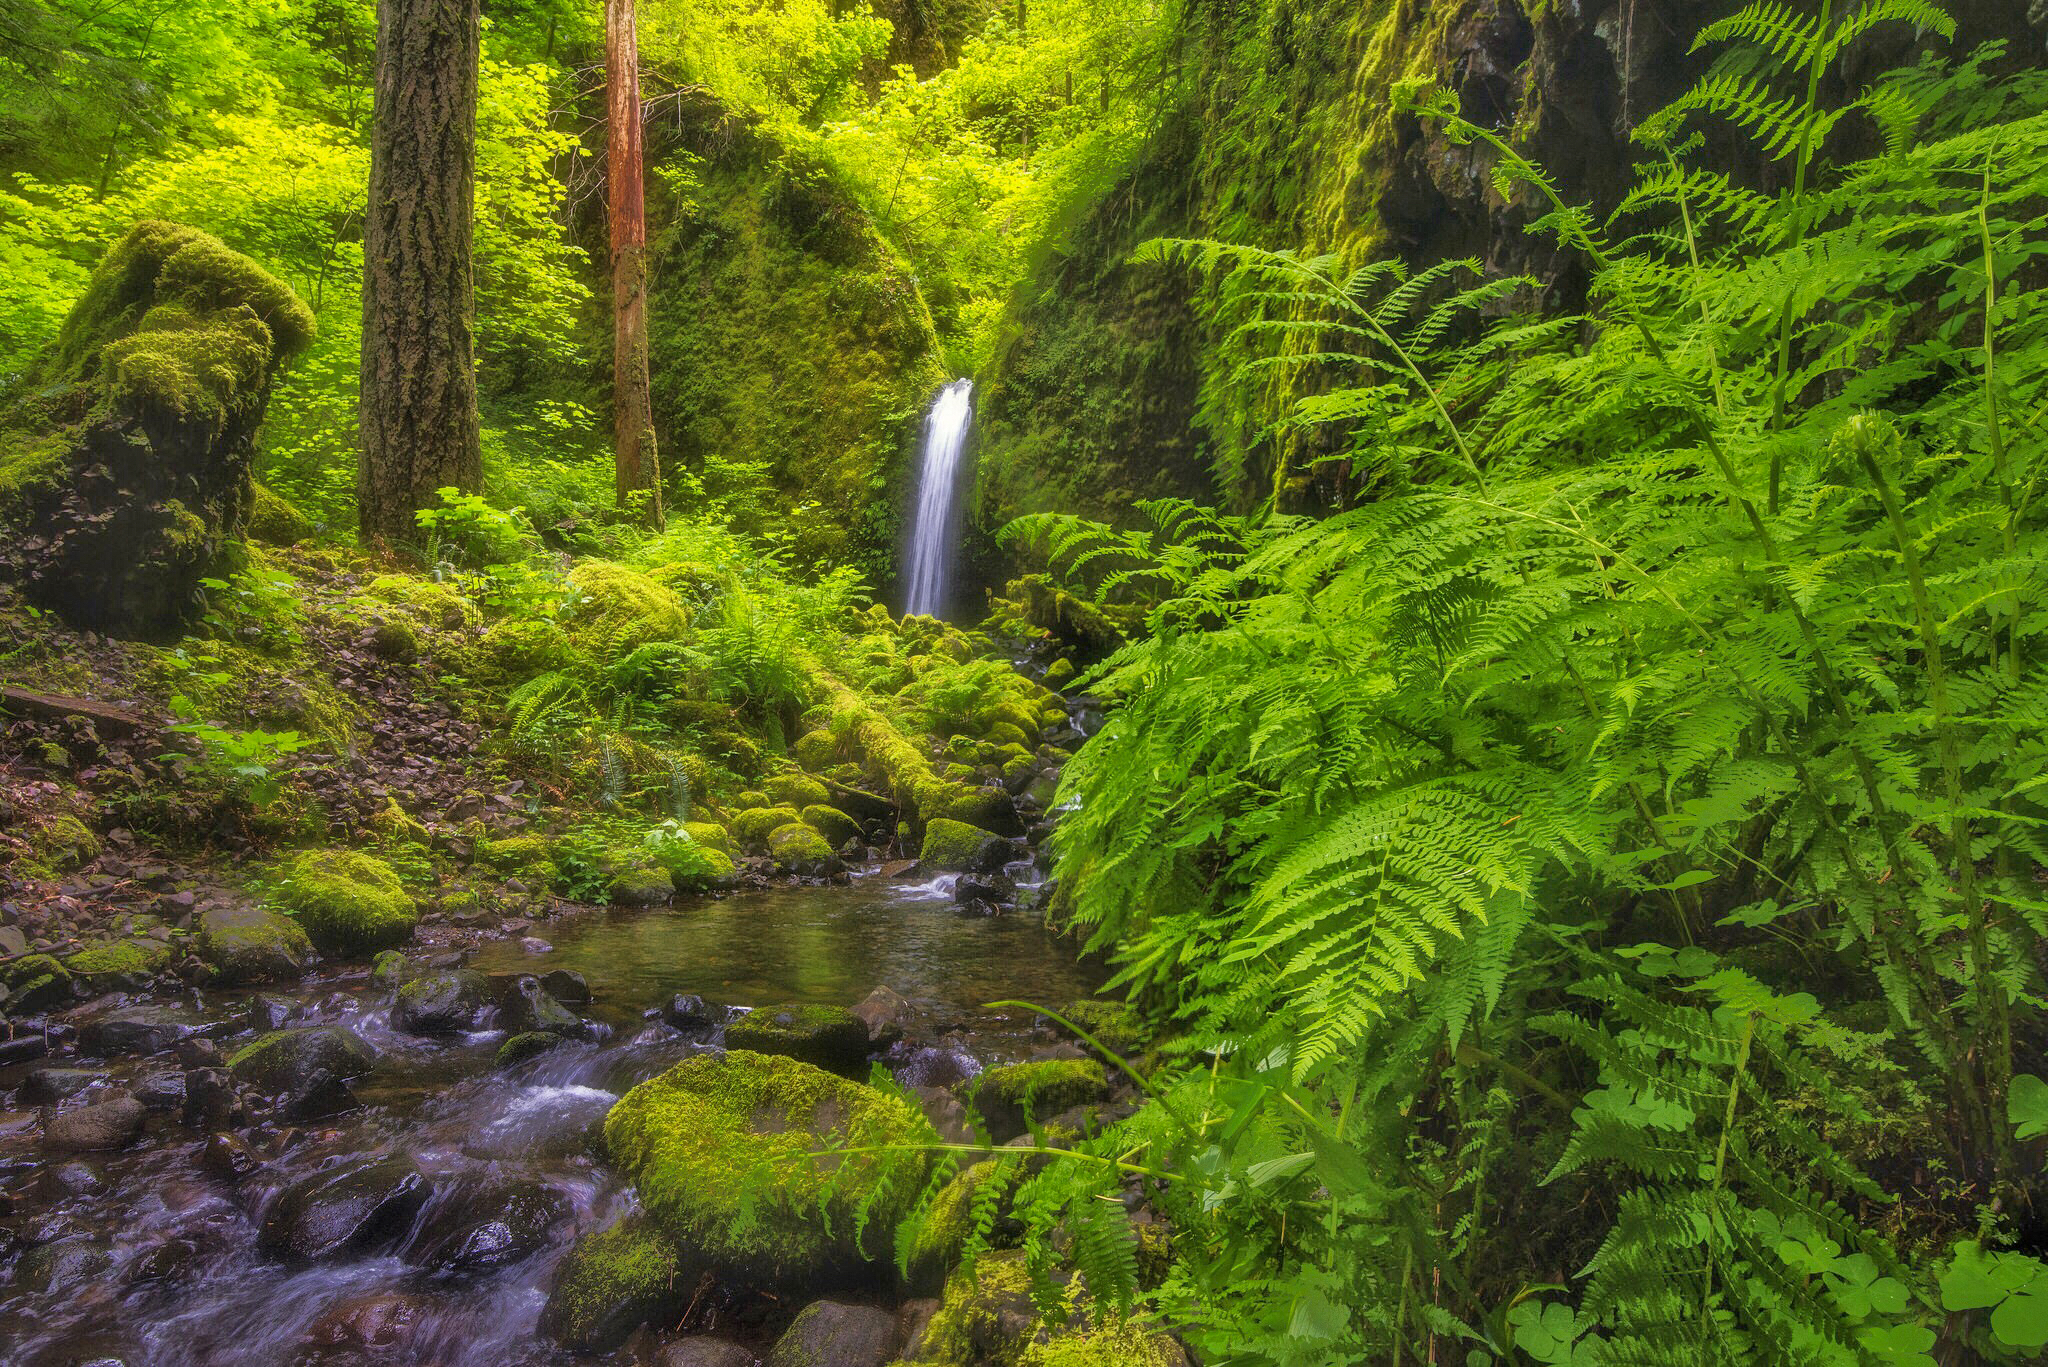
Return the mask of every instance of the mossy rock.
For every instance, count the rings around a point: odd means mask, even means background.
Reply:
[[[1014,725],[1003,723],[992,727],[986,734],[985,739],[992,745],[999,747],[1009,746],[1026,747],[1030,740],[1029,734]]]
[[[973,788],[954,792],[944,799],[936,810],[925,810],[926,818],[939,817],[979,827],[1004,837],[1013,838],[1023,835],[1023,825],[1017,813],[1014,798],[1001,788]]]
[[[800,736],[791,749],[792,757],[807,771],[814,774],[822,773],[839,761],[839,743],[831,732],[823,729],[807,732]]]
[[[371,830],[387,843],[407,844],[424,847],[430,843],[431,837],[426,827],[401,808],[395,798],[387,797],[384,807],[371,817],[369,824]]]
[[[420,576],[394,574],[375,577],[362,590],[363,596],[385,605],[403,610],[416,621],[430,629],[452,631],[475,625],[481,618],[480,610],[463,594],[446,583]]]
[[[209,909],[199,917],[196,945],[199,954],[215,971],[215,983],[226,986],[295,980],[302,976],[314,950],[303,927],[291,918],[258,908],[226,907]]]
[[[298,919],[316,946],[326,953],[361,954],[394,947],[411,939],[417,920],[416,904],[393,868],[374,856],[356,850],[322,850],[297,854],[282,867],[275,896],[279,904]]]
[[[158,941],[144,938],[104,939],[89,943],[64,958],[64,966],[75,976],[90,978],[117,977],[140,981],[150,978],[168,968],[171,956],[168,946]]]
[[[502,1043],[495,1057],[495,1065],[499,1068],[509,1068],[553,1049],[565,1041],[566,1036],[559,1032],[536,1030],[513,1034]]]
[[[247,510],[246,533],[250,539],[268,546],[286,547],[311,539],[315,533],[314,523],[295,507],[259,481],[252,481],[250,502]]]
[[[376,620],[371,627],[370,646],[379,658],[398,663],[409,663],[417,659],[421,644],[418,630],[412,622],[403,617],[394,616]]]
[[[1043,682],[1048,688],[1062,689],[1076,677],[1076,670],[1071,660],[1062,657],[1054,660],[1047,666],[1043,676]]]
[[[1022,1251],[997,1251],[978,1259],[971,1269],[961,1269],[947,1282],[943,1300],[905,1362],[930,1367],[1188,1367],[1188,1357],[1171,1337],[1137,1319],[1095,1314],[1077,1279],[1068,1281],[1060,1297],[1064,1312],[1047,1325],[1034,1299],[1030,1274]]]
[[[49,954],[30,954],[5,966],[4,981],[8,990],[5,1000],[6,1010],[11,1016],[48,1011],[70,1001],[73,995],[73,980],[70,970]]]
[[[649,574],[612,561],[584,560],[571,570],[566,581],[574,596],[564,613],[573,640],[611,660],[621,658],[640,646],[659,641],[679,640],[689,632],[690,613],[674,590]]]
[[[576,648],[558,624],[543,618],[520,617],[490,625],[472,645],[451,659],[457,668],[476,682],[488,685],[515,684],[569,666],[576,660]]]
[[[801,821],[801,813],[797,808],[786,806],[765,806],[742,810],[734,817],[733,830],[746,847],[753,849],[765,849],[769,836],[776,830],[784,826]]]
[[[69,393],[61,408],[82,414],[58,439],[54,460],[48,440],[9,445],[0,469],[6,515],[34,539],[30,552],[12,563],[30,595],[80,626],[169,639],[196,613],[199,580],[222,569],[243,531],[251,501],[254,440],[277,371],[313,338],[313,315],[288,286],[211,235],[170,222],[140,222],[104,256],[34,377],[41,397]]]
[[[794,822],[775,828],[768,837],[768,853],[779,869],[804,877],[824,877],[839,872],[842,866],[831,844],[817,831],[802,822]]]
[[[824,784],[806,774],[784,773],[770,778],[765,784],[771,800],[776,805],[801,809],[808,806],[826,804],[829,800],[829,793]]]
[[[833,849],[843,848],[848,841],[865,838],[862,829],[852,817],[830,805],[817,804],[804,807],[802,814],[803,822],[819,833]]]
[[[1018,1063],[989,1069],[960,1087],[965,1102],[983,1117],[995,1142],[1003,1142],[1027,1131],[1029,1121],[1042,1121],[1069,1108],[1104,1101],[1109,1093],[1102,1063],[1092,1059],[1062,1059]]]
[[[736,878],[736,868],[731,857],[723,850],[702,844],[693,844],[680,853],[666,857],[665,862],[674,889],[678,892],[701,892],[727,888],[733,885]]]
[[[407,982],[431,970],[395,948],[377,953],[372,961],[371,980],[374,985],[389,990],[395,990]]]
[[[864,1075],[871,1042],[866,1024],[848,1009],[821,1005],[791,1004],[759,1008],[734,1020],[726,1028],[725,1041],[727,1048],[795,1058],[855,1078]]]
[[[912,1285],[921,1294],[939,1287],[959,1262],[973,1229],[975,1197],[984,1183],[999,1171],[998,1164],[982,1162],[961,1170],[940,1189],[912,1233],[907,1257]],[[1008,1194],[1000,1201],[998,1218],[989,1232],[990,1246],[997,1249],[1012,1246],[1023,1231],[1021,1224],[1008,1216]]]
[[[496,872],[509,873],[545,869],[548,882],[555,876],[552,843],[541,835],[522,835],[495,839],[479,840],[475,846],[474,861]]]
[[[370,1072],[377,1053],[352,1030],[343,1026],[312,1026],[268,1032],[230,1054],[225,1063],[234,1077],[267,1095],[281,1095],[293,1091],[322,1071],[343,1080]]]
[[[1010,851],[1008,843],[992,832],[955,820],[940,818],[927,823],[918,857],[921,865],[932,871],[991,872],[1007,861]]]
[[[1128,1003],[1098,998],[1076,1000],[1060,1008],[1060,1014],[1095,1037],[1105,1048],[1127,1059],[1143,1048],[1149,1033],[1142,1018]]]
[[[680,1249],[699,1256],[731,1275],[790,1294],[869,1277],[889,1256],[889,1233],[911,1206],[928,1164],[915,1150],[846,1153],[835,1162],[814,1162],[810,1155],[829,1145],[855,1148],[908,1143],[923,1127],[909,1104],[793,1058],[739,1051],[692,1058],[627,1092],[606,1117],[605,1141],[614,1166],[632,1180],[649,1215]]]
[[[623,906],[652,906],[668,902],[674,894],[675,885],[668,869],[654,865],[642,865],[622,869],[612,874],[608,880],[607,893],[611,903]]]
[[[603,1353],[618,1347],[641,1324],[684,1309],[695,1289],[693,1278],[683,1275],[674,1247],[644,1217],[630,1216],[607,1229],[578,1237],[559,1265],[540,1323],[541,1332],[577,1353]]]
[[[78,818],[68,814],[59,814],[46,819],[30,836],[31,862],[40,869],[57,876],[74,872],[98,858],[102,848],[98,836]]]
[[[724,827],[714,822],[691,821],[683,823],[683,830],[696,843],[719,851],[729,856],[735,853],[730,835]]]

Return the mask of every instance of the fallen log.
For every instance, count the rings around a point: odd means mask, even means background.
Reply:
[[[91,721],[101,734],[113,736],[132,735],[144,726],[144,719],[134,713],[113,705],[65,695],[47,694],[10,686],[0,686],[0,712],[54,719],[83,718]]]

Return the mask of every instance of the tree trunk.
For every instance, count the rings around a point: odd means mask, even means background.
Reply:
[[[440,487],[475,491],[482,479],[475,377],[472,236],[480,28],[478,0],[379,0],[369,199],[364,228],[363,334],[360,403],[359,528],[364,542],[407,543],[417,535],[416,512],[433,505]]]
[[[646,247],[642,121],[638,74],[635,0],[606,0],[606,59],[608,83],[608,198],[615,325],[613,365],[617,502],[622,509],[636,508],[655,527],[663,520],[657,444],[652,424],[646,290]]]

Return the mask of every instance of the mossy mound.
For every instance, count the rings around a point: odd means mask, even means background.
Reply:
[[[864,1021],[847,1009],[830,1006],[793,1004],[758,1008],[727,1025],[725,1040],[727,1048],[795,1058],[847,1076],[864,1073],[870,1046],[870,1034]]]
[[[1060,1008],[1060,1015],[1089,1033],[1106,1048],[1127,1058],[1143,1047],[1148,1033],[1144,1021],[1128,1003],[1096,998],[1073,1001]]]
[[[735,853],[730,835],[723,826],[713,822],[683,822],[683,830],[697,844],[717,850],[729,856]]]
[[[603,1353],[617,1347],[641,1324],[687,1305],[694,1288],[694,1279],[684,1276],[674,1247],[644,1218],[630,1216],[610,1228],[578,1237],[561,1263],[540,1322],[540,1331],[577,1353]]]
[[[231,985],[294,980],[302,974],[314,949],[303,927],[290,918],[256,908],[219,908],[206,911],[198,920],[197,951],[215,971],[217,984]]]
[[[57,876],[74,872],[99,857],[102,847],[98,836],[77,817],[61,813],[48,818],[31,833],[29,858],[30,870]]]
[[[292,858],[281,868],[275,900],[298,920],[317,947],[328,953],[361,954],[394,947],[411,939],[417,919],[417,907],[394,870],[377,857],[353,850],[306,851]]]
[[[768,853],[779,869],[805,877],[822,877],[838,872],[842,867],[831,844],[817,831],[802,822],[793,822],[778,827],[767,837]]]
[[[613,1163],[634,1182],[650,1216],[677,1245],[738,1277],[792,1291],[861,1279],[889,1257],[889,1232],[908,1209],[927,1166],[923,1154],[912,1151],[847,1153],[834,1161],[813,1161],[810,1155],[832,1144],[852,1148],[907,1142],[922,1129],[908,1104],[792,1058],[738,1051],[688,1060],[627,1092],[606,1117],[605,1138]]]
[[[1077,1283],[1069,1282],[1061,1297],[1065,1313],[1046,1325],[1032,1294],[1032,1284],[1022,1251],[990,1253],[949,1279],[941,1305],[904,1361],[934,1367],[1187,1367],[1187,1355],[1171,1338],[1135,1319],[1104,1318],[1092,1323],[1089,1301]]]
[[[610,902],[624,906],[651,906],[670,901],[676,887],[668,869],[653,865],[644,865],[620,869],[609,877],[607,891]]]
[[[566,1036],[559,1032],[535,1030],[522,1032],[508,1037],[499,1048],[495,1057],[495,1065],[500,1068],[508,1068],[550,1051],[565,1041]]]
[[[420,624],[434,630],[452,631],[475,625],[482,616],[475,604],[450,585],[422,576],[393,574],[376,577],[363,587],[362,596],[377,603],[402,610]]]
[[[664,855],[663,861],[676,892],[702,892],[731,886],[736,876],[736,869],[732,859],[725,851],[705,844],[693,844]]]
[[[246,519],[246,533],[250,539],[265,545],[280,547],[290,546],[313,538],[316,529],[313,522],[295,507],[261,482],[252,481],[251,496]]]
[[[803,822],[819,833],[833,849],[842,848],[848,841],[863,838],[863,830],[853,818],[833,806],[817,804],[804,807],[802,814]]]
[[[824,784],[806,774],[790,772],[777,775],[768,780],[765,786],[772,801],[776,805],[801,809],[808,806],[826,804],[829,800],[829,793]]]
[[[620,658],[646,643],[681,639],[689,630],[690,614],[675,590],[647,573],[610,561],[584,560],[573,568],[566,579],[574,596],[564,614],[574,640],[608,659]]]
[[[354,1031],[342,1026],[319,1026],[271,1031],[228,1055],[226,1066],[237,1079],[270,1096],[290,1092],[323,1071],[341,1080],[366,1074],[374,1064],[375,1052]]]
[[[313,315],[287,286],[209,234],[163,221],[139,222],[99,264],[38,374],[43,401],[9,419],[17,429],[58,412],[75,414],[54,439],[47,430],[0,439],[4,513],[23,530],[0,556],[0,570],[21,581],[30,595],[78,624],[126,634],[170,636],[194,615],[199,580],[217,570],[230,543],[240,538],[251,506],[253,442],[277,371],[312,340]]]
[[[30,954],[0,969],[0,981],[6,985],[5,1008],[10,1015],[47,1011],[68,1002],[72,996],[72,974],[59,960],[47,954]]]
[[[475,682],[487,685],[516,684],[548,672],[570,666],[576,658],[576,649],[562,628],[552,621],[539,618],[518,618],[493,624],[468,649],[450,657],[452,665]]]
[[[770,834],[781,827],[802,821],[800,810],[789,806],[767,806],[747,809],[738,813],[733,820],[733,830],[745,846],[752,849],[765,849]]]
[[[1018,1063],[990,1069],[961,1086],[965,1101],[985,1119],[992,1137],[1001,1142],[1026,1131],[1028,1122],[1040,1122],[1072,1107],[1102,1101],[1108,1096],[1103,1064],[1091,1059],[1065,1059]]]
[[[63,958],[64,965],[73,975],[88,978],[117,976],[137,980],[150,978],[168,968],[171,956],[167,945],[154,939],[133,938],[129,939],[105,939],[92,942]]]
[[[808,732],[799,737],[791,749],[792,757],[806,770],[815,774],[825,772],[840,760],[839,743],[830,731],[821,729]]]
[[[1008,853],[1008,844],[992,832],[955,820],[940,818],[927,822],[919,854],[919,862],[929,870],[986,872],[1001,865]]]

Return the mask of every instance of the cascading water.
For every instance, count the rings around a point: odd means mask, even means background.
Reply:
[[[917,504],[911,528],[904,575],[906,613],[937,615],[945,609],[955,542],[954,507],[960,464],[972,418],[972,381],[962,377],[944,387],[926,416]]]

